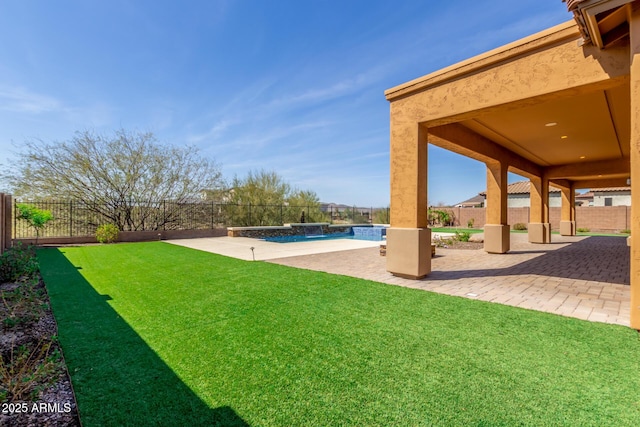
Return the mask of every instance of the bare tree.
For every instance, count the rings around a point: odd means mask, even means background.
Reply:
[[[197,200],[202,189],[219,187],[222,181],[220,169],[215,161],[203,158],[196,147],[178,147],[160,144],[152,133],[136,133],[119,130],[110,135],[99,135],[89,131],[77,132],[73,138],[67,141],[49,143],[41,140],[28,140],[23,145],[15,167],[8,170],[3,177],[9,184],[15,196],[36,199],[59,199],[79,201],[87,211],[100,215],[123,230],[153,230],[170,225],[174,220],[179,204]]]

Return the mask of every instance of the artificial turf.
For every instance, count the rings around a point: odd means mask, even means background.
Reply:
[[[84,426],[134,425],[315,426],[521,425],[542,426],[640,426],[640,342],[637,332],[625,327],[594,323],[543,313],[267,263],[242,261],[160,242],[42,249],[38,256],[59,328],[59,337],[72,378]]]

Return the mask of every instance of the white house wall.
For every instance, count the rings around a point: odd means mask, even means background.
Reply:
[[[508,207],[530,207],[530,199],[529,194],[512,194],[508,196]],[[551,193],[549,196],[549,207],[561,207],[561,198],[560,193]]]
[[[627,191],[625,192],[604,192],[600,193],[594,192],[594,197],[593,206],[605,206],[605,198],[611,198],[612,202],[611,206],[631,206],[631,194]]]

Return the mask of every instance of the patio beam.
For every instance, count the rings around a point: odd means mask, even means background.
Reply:
[[[598,175],[625,175],[630,173],[630,160],[626,158],[619,159],[576,163],[548,167],[544,170],[550,180],[559,179],[574,179],[577,177],[594,177]]]
[[[485,163],[500,162],[529,176],[541,176],[543,171],[541,167],[519,155],[508,150],[500,145],[460,124],[451,124],[447,125],[429,128],[429,143],[448,150]]]
[[[574,181],[574,185],[575,189],[593,189],[611,187],[624,187],[628,186],[628,178],[624,177],[619,178],[595,179],[578,180]]]

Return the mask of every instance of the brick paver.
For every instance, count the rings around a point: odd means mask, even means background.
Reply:
[[[544,245],[527,243],[527,234],[511,234],[511,251],[506,254],[488,254],[482,250],[459,250],[438,248],[437,255],[432,261],[432,273],[423,280],[411,280],[395,277],[386,271],[386,259],[380,256],[377,247],[275,259],[270,262],[302,268],[351,276],[402,286],[514,306],[592,321],[610,323],[629,326],[630,298],[629,285],[630,281],[629,250],[625,239],[614,237],[565,237],[553,235],[552,243]]]

